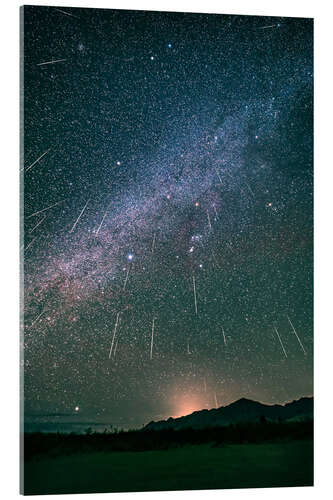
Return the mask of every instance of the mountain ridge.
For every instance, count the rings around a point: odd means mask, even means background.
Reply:
[[[264,419],[268,421],[295,420],[313,419],[313,397],[303,397],[298,400],[286,403],[283,405],[279,404],[269,405],[245,398],[241,398],[228,405],[217,408],[199,410],[187,415],[175,418],[171,417],[165,420],[161,420],[156,422],[150,421],[142,430],[152,430],[194,428],[214,427],[225,426],[235,423],[260,421]]]

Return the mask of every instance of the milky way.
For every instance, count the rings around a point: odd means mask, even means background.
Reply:
[[[24,337],[25,410],[27,418],[69,419],[137,426],[154,419],[228,403],[242,396],[273,404],[312,394],[312,256],[313,252],[312,101],[313,95],[312,20],[304,19],[124,11],[41,7],[24,7],[24,152],[22,178],[24,185],[24,314],[22,318]]]

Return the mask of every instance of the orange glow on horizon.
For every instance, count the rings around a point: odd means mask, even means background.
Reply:
[[[189,394],[181,396],[175,400],[175,409],[174,413],[171,417],[176,418],[188,415],[196,411],[200,411],[201,410],[207,408],[207,403],[202,396],[194,394]]]

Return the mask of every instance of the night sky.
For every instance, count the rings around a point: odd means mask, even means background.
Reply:
[[[24,222],[24,359],[25,414],[27,418],[70,421],[110,422],[129,427],[198,410],[228,404],[242,396],[273,405],[313,394],[313,124],[313,24],[311,19],[42,7],[24,7],[24,153],[22,175]]]

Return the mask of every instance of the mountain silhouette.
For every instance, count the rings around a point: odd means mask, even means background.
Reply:
[[[243,398],[236,401],[227,406],[209,410],[205,409],[193,412],[192,414],[176,418],[171,417],[165,420],[155,422],[153,421],[146,425],[142,430],[155,430],[172,429],[177,430],[187,428],[193,428],[198,429],[202,428],[226,426],[231,424],[243,422],[268,421],[285,421],[313,419],[313,397],[304,397],[300,399],[283,405],[269,405]]]

